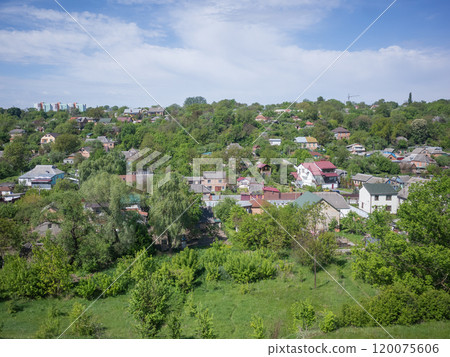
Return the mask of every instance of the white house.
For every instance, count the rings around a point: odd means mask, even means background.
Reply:
[[[396,214],[399,205],[398,201],[397,192],[391,185],[383,183],[376,183],[372,184],[368,183],[365,183],[359,192],[359,208],[368,213],[373,213],[377,208],[382,207],[386,207],[386,210],[392,213]]]
[[[56,184],[57,179],[61,179],[64,178],[64,172],[58,169],[52,165],[36,165],[35,168],[28,172],[18,178],[19,183],[26,186],[39,188],[50,189]]]
[[[270,145],[275,146],[280,146],[282,141],[281,139],[269,139],[269,141]]]
[[[336,172],[336,167],[329,161],[317,161],[315,162],[307,163],[303,163],[296,167],[294,166],[297,170],[297,174],[293,176],[296,178],[295,185],[300,187],[307,186],[311,186],[313,187],[320,186],[325,189],[335,189],[339,187],[338,179],[338,175]]]

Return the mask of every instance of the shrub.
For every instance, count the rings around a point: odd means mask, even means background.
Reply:
[[[234,254],[229,256],[224,266],[226,271],[233,279],[235,281],[239,283],[247,283],[272,278],[276,272],[276,268],[272,261],[263,257],[257,252],[243,252]]]
[[[149,275],[153,272],[154,268],[154,262],[152,257],[148,255],[148,251],[144,248],[137,252],[135,256],[136,261],[132,267],[130,274],[132,279],[136,282],[149,277]]]
[[[200,338],[205,339],[212,339],[216,338],[216,335],[213,328],[213,318],[210,314],[208,309],[199,309],[197,313],[197,323],[198,321],[197,334],[198,332]]]
[[[182,267],[176,266],[168,262],[164,262],[161,266],[155,273],[156,279],[169,282],[170,284],[179,288],[184,291],[189,291],[192,287],[194,280],[195,280],[194,271],[192,268],[186,266]]]
[[[420,316],[417,310],[418,303],[417,295],[400,284],[385,287],[380,294],[371,299],[368,305],[368,310],[379,323],[384,326],[395,324],[399,324],[408,325],[416,323],[420,320]],[[375,322],[371,322],[373,325]]]
[[[72,329],[75,334],[79,336],[94,336],[98,332],[99,326],[95,321],[92,315],[87,311],[85,306],[79,303],[75,303],[69,315],[69,320],[74,321],[72,325]]]
[[[213,262],[206,262],[205,261],[204,266],[206,273],[206,280],[209,281],[216,281],[220,280],[221,275],[220,272],[220,267],[217,263]]]
[[[293,328],[296,333],[300,325],[302,330],[307,330],[314,322],[316,318],[315,314],[315,310],[313,306],[306,299],[305,301],[300,301],[295,303],[291,306],[291,310],[294,320],[294,324]]]
[[[197,251],[192,249],[187,248],[175,255],[172,259],[172,263],[174,266],[182,268],[187,267],[191,269],[196,275],[200,269],[200,265]]]
[[[446,292],[439,290],[431,290],[427,291],[420,296],[418,300],[419,310],[422,320],[427,321],[434,320],[438,321],[443,320],[450,319],[450,295]]]
[[[60,321],[58,317],[60,313],[52,307],[48,312],[48,316],[47,318],[39,328],[34,337],[40,339],[49,339],[57,337],[60,335]]]
[[[324,312],[324,314],[323,319],[319,322],[319,327],[322,332],[326,333],[334,331],[338,328],[338,319],[336,315],[331,311],[327,311],[329,312]]]
[[[354,305],[344,304],[342,307],[340,319],[340,325],[345,326],[350,326],[359,327],[368,326],[370,318],[368,314],[358,305]]]
[[[251,337],[257,339],[264,339],[266,334],[266,333],[263,320],[259,315],[253,315],[250,322],[250,326],[253,330]]]
[[[119,294],[125,293],[133,282],[131,275],[130,268],[129,268],[133,260],[133,257],[124,257],[119,260],[111,280],[115,283],[108,289],[107,294],[109,296],[115,296]]]
[[[19,297],[28,297],[33,298],[41,295],[37,286],[37,279],[27,261],[17,255],[7,255],[5,258],[3,267],[0,271],[0,290],[3,290],[6,297],[14,298]]]
[[[98,295],[96,295],[97,291],[97,286],[95,281],[92,275],[91,277],[84,279],[80,280],[75,290],[77,294],[78,295],[83,298],[88,299],[92,299]]]
[[[170,316],[168,322],[168,326],[170,330],[170,337],[173,339],[179,339],[181,335],[181,324],[180,319],[177,315],[173,314],[171,315]]]

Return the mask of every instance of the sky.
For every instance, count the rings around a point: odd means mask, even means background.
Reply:
[[[186,97],[203,96],[209,103],[230,98],[242,103],[271,104],[315,99],[320,96],[345,102],[351,94],[353,101],[371,103],[381,98],[403,103],[412,91],[413,100],[431,101],[450,97],[450,24],[447,19],[450,12],[450,2],[446,0],[398,0],[362,35],[364,31],[394,0],[181,0],[76,0],[34,0],[0,1],[0,107],[32,107],[35,102],[81,103],[93,107],[103,105],[136,107],[158,105],[183,104]],[[347,51],[343,51],[357,39]]]

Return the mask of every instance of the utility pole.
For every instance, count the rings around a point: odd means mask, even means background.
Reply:
[[[361,95],[351,95],[349,93],[347,97],[349,102],[351,98],[355,97],[359,97]]]

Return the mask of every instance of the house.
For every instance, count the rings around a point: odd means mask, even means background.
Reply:
[[[33,232],[37,233],[40,237],[46,236],[47,232],[50,232],[51,235],[54,236],[58,235],[61,231],[60,225],[57,223],[45,221],[37,226],[33,229]]]
[[[71,121],[75,120],[77,125],[81,131],[88,122],[88,118],[86,117],[71,117],[70,119]]]
[[[346,146],[347,149],[351,154],[356,155],[364,155],[365,151],[365,147],[363,145],[356,143]]]
[[[271,175],[271,169],[270,165],[258,162],[256,165],[257,168],[259,173],[262,175]]]
[[[112,119],[107,117],[105,118],[100,118],[98,122],[98,123],[106,125],[106,124],[110,124],[112,120]]]
[[[25,130],[21,129],[14,129],[9,132],[10,136],[10,141],[13,141],[16,137],[20,137],[24,135],[25,134]]]
[[[271,146],[280,146],[282,141],[282,139],[279,139],[275,138],[273,139],[269,139],[269,142]]]
[[[334,134],[335,139],[339,140],[346,139],[348,140],[350,136],[350,131],[342,127],[339,127],[332,130],[332,131]]]
[[[74,163],[75,158],[75,154],[71,154],[71,155],[64,159],[63,162],[64,164],[68,164],[73,165]]]
[[[58,169],[52,165],[36,165],[32,170],[22,175],[18,178],[20,184],[30,187],[33,187],[47,189],[51,189],[55,185],[57,180],[64,178],[64,172]]]
[[[115,141],[110,139],[105,136],[98,136],[97,138],[93,139],[86,139],[86,142],[98,141],[102,143],[104,150],[108,152],[109,151],[113,149],[115,145]]]
[[[41,145],[44,144],[54,143],[56,140],[56,138],[61,134],[55,133],[48,133],[41,137],[40,141]]]
[[[314,159],[318,159],[322,158],[323,155],[315,151],[310,151],[310,153],[313,158]]]
[[[209,191],[210,192],[218,192],[223,191],[226,189],[227,185],[227,179],[226,172],[222,171],[204,171],[200,181],[200,184],[206,187]]]
[[[305,127],[308,128],[313,128],[314,127],[314,123],[313,123],[309,121],[307,121]]]
[[[136,116],[140,114],[141,113],[141,109],[137,108],[128,108],[124,110],[123,115],[126,116]]]
[[[80,149],[79,152],[83,158],[84,158],[88,159],[90,156],[92,152],[93,154],[94,149],[91,147],[84,147]]]
[[[352,176],[352,181],[354,186],[359,187],[366,183],[384,183],[384,179],[370,175],[358,173],[358,174]]]
[[[131,123],[133,121],[131,117],[119,116],[117,119],[118,122]]]
[[[397,192],[391,185],[384,183],[376,183],[372,184],[368,183],[365,183],[359,192],[359,208],[368,213],[372,213],[378,208],[385,207],[387,211],[396,214],[398,207],[398,201]]]
[[[0,184],[0,195],[3,196],[9,195],[13,194],[14,186],[15,188],[15,183],[7,182]]]
[[[397,198],[398,196],[399,205],[401,204],[408,199],[409,194],[409,190],[412,184],[413,185],[418,184],[422,184],[427,182],[431,180],[423,178],[417,177],[412,177],[407,181],[405,182],[404,186],[398,193]]]
[[[121,153],[126,157],[124,158],[128,161],[132,159],[135,155],[139,154],[140,150],[133,148],[129,149],[131,150],[125,151],[121,151]],[[136,158],[138,158],[137,156]]]
[[[336,172],[336,167],[329,161],[316,161],[318,162],[304,163],[300,164],[296,169],[297,169],[296,175],[293,175],[296,180],[295,185],[299,187],[307,186],[311,186],[315,187],[320,186],[323,188],[333,189],[338,188],[338,176]]]
[[[436,161],[425,154],[416,154],[410,156],[408,161],[412,164],[414,164],[416,168],[417,169],[421,170],[425,169],[428,165],[436,163]]]
[[[443,151],[441,147],[427,147],[427,152],[429,156],[435,158],[440,156],[447,155],[447,153]]]
[[[293,201],[293,204],[298,207],[303,208],[319,204],[321,205],[320,211],[323,216],[323,222],[318,222],[318,226],[316,227],[319,231],[326,230],[330,223],[335,219],[338,223],[340,219],[340,212],[321,197],[314,193],[308,192],[304,192],[300,197]]]
[[[154,107],[150,108],[146,111],[150,116],[160,116],[164,115],[164,113],[165,109],[159,106],[158,107]]]
[[[261,122],[265,122],[269,119],[261,114],[260,114],[254,119],[257,121]]]
[[[300,147],[304,149],[307,149],[312,151],[317,149],[318,145],[318,143],[316,139],[312,137],[298,137],[294,139],[294,142],[300,144]]]

